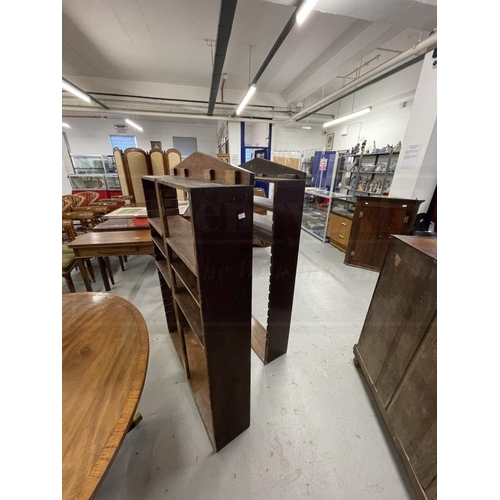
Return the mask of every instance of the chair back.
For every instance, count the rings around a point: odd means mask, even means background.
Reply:
[[[168,175],[173,175],[173,173],[172,169],[176,167],[182,160],[182,157],[180,151],[176,149],[172,148],[170,148],[165,153],[167,161]]]
[[[130,196],[130,191],[128,185],[127,176],[126,176],[122,151],[117,146],[113,150],[113,156],[114,158],[119,180],[122,193],[125,196]]]
[[[84,201],[82,205],[79,206],[88,206],[92,203],[100,199],[100,195],[98,192],[92,191],[85,191],[78,193],[78,194],[84,197]]]
[[[84,206],[83,205],[85,202],[85,196],[78,194],[71,194],[67,195],[63,195],[62,198],[63,203],[62,204],[62,212],[69,212],[74,211],[76,207]]]
[[[139,148],[127,148],[124,152],[124,164],[128,182],[129,189],[131,189],[136,205],[145,205],[145,197],[142,182],[142,176],[149,175],[151,174],[151,168],[148,154],[143,150]]]
[[[166,156],[164,152],[159,148],[152,148],[149,153],[150,161],[151,161],[152,175],[168,175],[168,165]]]

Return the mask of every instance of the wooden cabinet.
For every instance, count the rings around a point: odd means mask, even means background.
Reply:
[[[144,176],[142,180],[168,328],[174,345],[188,377],[193,396],[213,447],[217,452],[250,426],[250,362],[251,346],[253,174],[201,153],[193,153],[176,167],[177,176]],[[189,198],[189,216],[179,216],[177,189],[186,192]]]
[[[350,265],[380,271],[389,245],[389,238],[391,234],[398,234],[407,235],[412,232],[416,216],[420,205],[424,200],[420,200],[367,196],[358,196],[352,221],[352,225],[344,263]]]
[[[331,213],[329,217],[328,229],[327,234],[330,239],[330,244],[339,248],[344,251],[348,250],[347,249],[352,224],[352,220],[350,218]]]
[[[416,489],[419,498],[423,500],[436,499],[437,470],[437,291],[437,238],[414,236],[391,236],[389,248],[369,308],[358,343],[354,347],[355,360],[359,365]]]

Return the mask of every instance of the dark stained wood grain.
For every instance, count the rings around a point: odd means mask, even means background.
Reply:
[[[360,338],[359,349],[384,404],[388,404],[412,357],[436,312],[437,294],[437,262],[401,240],[393,239],[383,270],[380,276],[365,320]]]
[[[212,404],[214,435],[217,450],[221,449],[245,430],[250,424],[250,363],[251,333],[253,204],[253,186],[237,186],[227,185],[223,189],[201,188],[191,191],[192,219],[198,275],[204,338]]]
[[[185,339],[187,355],[189,366],[189,383],[200,414],[212,444],[215,448],[216,444],[214,434],[212,411],[212,406],[210,397],[209,376],[207,365],[205,352],[197,337],[190,328],[183,328],[183,334]]]
[[[186,289],[190,294],[196,303],[199,308],[200,306],[200,300],[197,280],[195,276],[183,262],[179,260],[171,263],[172,268],[181,283]]]
[[[417,236],[391,236],[390,245],[367,314],[358,343],[354,348],[355,356],[367,381],[420,499],[425,500],[436,498],[437,467],[437,261],[437,238],[428,238]]]
[[[426,332],[421,344],[415,354],[400,385],[387,409],[388,417],[391,421],[395,433],[398,437],[421,484],[424,489],[428,487],[436,475],[437,467],[437,321],[435,317]]]
[[[165,304],[171,305],[167,299],[171,296],[176,322],[174,330],[169,326],[172,340],[188,377],[196,404],[214,449],[218,451],[246,429],[250,422],[250,341],[252,249],[252,186],[225,184],[203,180],[207,170],[183,169],[184,162],[177,167],[178,174],[186,177],[143,177],[144,190],[148,195],[146,202],[149,213],[160,217],[162,223],[149,224],[157,247],[156,258],[167,262],[159,265],[159,275]],[[189,217],[178,215],[177,206],[171,203],[179,188],[189,191],[191,211]],[[161,249],[161,239],[158,230],[162,231],[165,249]],[[220,167],[209,162],[215,172]],[[227,163],[221,162],[223,171],[227,170]],[[216,178],[220,173],[214,172],[210,177]]]
[[[198,273],[195,252],[194,240],[191,222],[180,216],[172,216],[168,218],[168,226],[170,236],[166,239],[167,243],[177,255],[181,258],[192,273],[197,277]]]
[[[66,500],[90,499],[109,468],[125,436],[136,410],[145,380],[149,350],[147,327],[142,315],[131,303],[119,297],[105,293],[77,293],[62,296],[62,498]]]
[[[266,363],[271,362],[287,352],[292,313],[294,292],[300,240],[305,184],[304,180],[284,180],[275,184],[274,195],[273,226],[273,234],[271,250],[269,285]]]
[[[425,200],[415,200],[403,198],[391,198],[383,196],[358,196],[353,217],[346,254],[344,260],[345,264],[377,271],[381,270],[389,245],[389,238],[391,234],[400,234],[407,235],[412,232],[419,206]]]

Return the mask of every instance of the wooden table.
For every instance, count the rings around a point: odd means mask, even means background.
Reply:
[[[147,327],[143,317],[136,307],[125,299],[106,293],[82,293],[62,295],[62,500],[88,499],[92,497],[110,466],[132,422],[144,386],[149,354],[149,347]]]
[[[99,232],[106,231],[140,230],[144,229],[148,230],[150,229],[149,222],[148,218],[117,218],[115,219],[110,219],[106,220],[93,228],[93,231]]]
[[[97,257],[106,292],[111,290],[110,286],[104,257],[115,256],[145,254],[154,255],[151,231],[137,230],[93,232],[89,232],[79,236],[67,245],[74,250],[76,257],[81,265],[81,272],[87,291],[92,291],[91,283],[86,270],[83,265],[83,259],[88,258]]]

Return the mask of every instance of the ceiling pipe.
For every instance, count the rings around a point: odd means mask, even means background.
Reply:
[[[437,46],[437,31],[426,39],[418,43],[411,48],[392,58],[373,69],[312,105],[304,109],[287,119],[285,123],[301,120],[332,103],[337,98],[345,97],[348,91],[354,89],[359,90],[358,86],[362,83],[370,79],[380,75],[385,71],[393,69],[399,64],[405,62],[409,59],[419,55],[423,51],[427,51],[431,50]]]
[[[232,28],[237,2],[237,0],[222,0],[221,4],[217,37],[216,49],[212,75],[212,79],[209,102],[207,114],[210,116],[213,115],[221,77],[222,77],[223,69]]]
[[[259,122],[279,124],[284,123],[284,120],[277,120],[273,118],[251,118],[237,117],[218,115],[194,114],[174,113],[169,113],[158,111],[144,111],[125,109],[127,110],[117,109],[112,109],[109,113],[128,115],[133,114],[136,116],[150,116],[194,119],[203,120],[213,120],[243,122]],[[93,108],[82,106],[73,107],[69,106],[62,109],[65,111],[88,112],[95,112],[95,108]]]
[[[256,85],[258,81],[271,61],[295,24],[298,11],[302,6],[306,0],[299,0],[292,15],[285,26],[257,72],[249,86],[249,88]],[[235,112],[232,116],[236,116]]]

